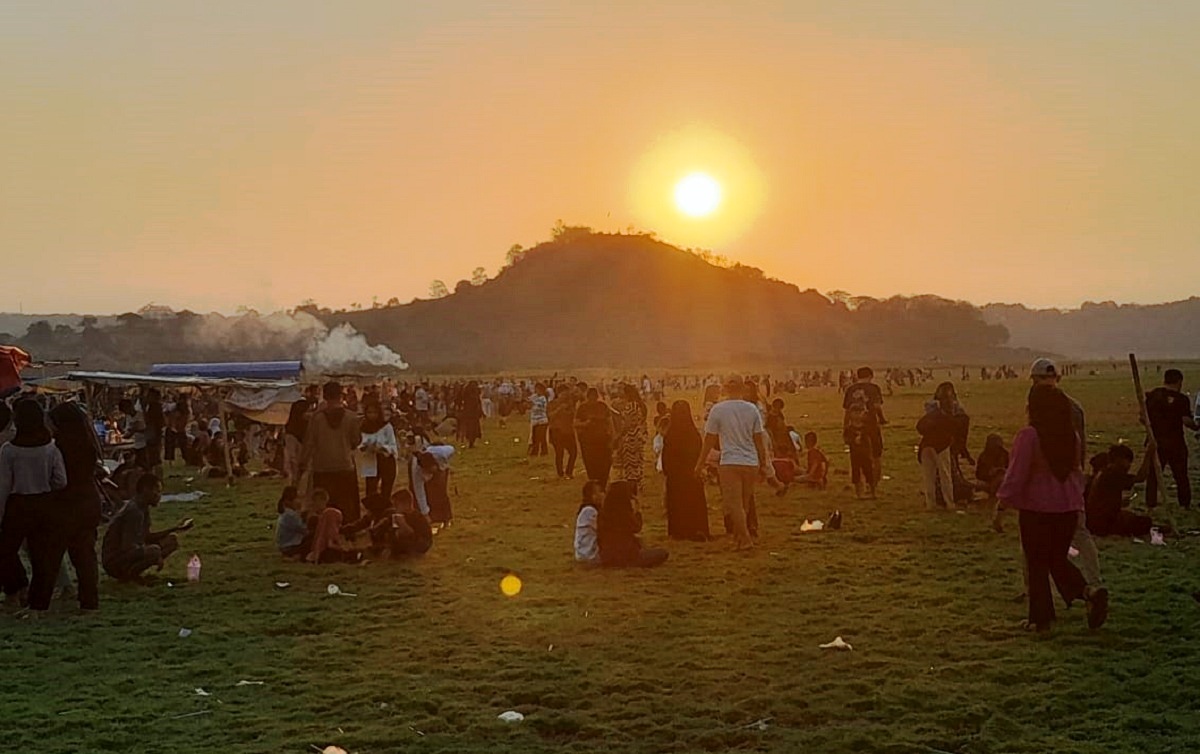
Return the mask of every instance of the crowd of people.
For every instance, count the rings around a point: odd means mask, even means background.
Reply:
[[[839,387],[850,482],[858,498],[876,499],[883,474],[886,396],[898,385],[919,386],[934,379],[932,369],[885,370],[886,395],[869,366],[851,372],[809,371],[786,376],[629,378],[588,383],[574,377],[398,383],[386,379],[360,388],[332,382],[308,386],[281,427],[264,426],[235,417],[224,427],[216,397],[201,391],[163,395],[156,389],[100,395],[93,405],[95,420],[74,400],[48,406],[38,395],[0,404],[0,561],[0,582],[9,605],[24,604],[33,615],[45,611],[56,588],[67,587],[64,557],[75,570],[80,608],[97,609],[99,568],[118,581],[138,581],[177,551],[191,521],[156,532],[149,520],[162,495],[162,466],[179,460],[219,476],[255,473],[282,479],[275,543],[282,556],[316,564],[419,556],[431,548],[436,533],[453,523],[449,480],[451,459],[480,442],[485,418],[529,422],[527,453],[532,460],[553,454],[556,476],[573,480],[579,460],[586,479],[576,517],[574,548],[578,562],[609,567],[650,567],[668,561],[668,551],[641,545],[648,450],[661,477],[668,538],[709,542],[708,488],[717,488],[725,531],[736,550],[753,550],[759,538],[757,493],[761,485],[782,496],[794,485],[820,491],[828,486],[832,466],[814,431],[801,432],[786,419],[783,394],[813,387]],[[1029,371],[1028,422],[1007,447],[1001,436],[990,433],[976,459],[969,450],[970,417],[952,381],[937,383],[916,424],[923,496],[928,509],[965,505],[981,493],[996,507],[992,526],[1002,531],[1005,509],[1018,510],[1028,626],[1044,632],[1055,619],[1050,580],[1066,601],[1084,600],[1091,626],[1104,624],[1108,601],[1094,536],[1147,536],[1154,525],[1152,517],[1127,510],[1134,486],[1145,482],[1150,506],[1159,500],[1155,459],[1172,472],[1181,507],[1191,506],[1184,428],[1198,428],[1179,370],[1163,372],[1164,384],[1145,395],[1150,441],[1139,466],[1133,449],[1120,444],[1088,457],[1084,408],[1060,389],[1063,371],[1050,359],[1038,359]],[[114,472],[97,474],[107,443],[126,448]],[[703,394],[701,406],[665,397],[682,390]],[[981,370],[981,379],[1011,378],[1014,369]],[[98,531],[105,520],[109,523],[97,558]]]

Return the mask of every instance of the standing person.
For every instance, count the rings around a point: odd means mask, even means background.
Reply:
[[[694,421],[689,402],[682,400],[674,402],[670,410],[667,431],[663,439],[662,466],[665,482],[665,496],[668,534],[669,538],[707,541],[710,537],[706,496],[703,480],[695,474],[695,459],[699,457],[703,441]]]
[[[1107,620],[1108,592],[1104,587],[1089,587],[1080,571],[1070,561],[1068,553],[1080,514],[1084,511],[1083,479],[1078,450],[1081,441],[1074,430],[1070,401],[1059,389],[1048,385],[1035,385],[1030,389],[1027,408],[1029,425],[1017,433],[1013,440],[1010,464],[997,495],[1004,507],[1018,509],[1022,548],[1025,555],[1028,581],[1028,628],[1041,632],[1048,632],[1056,617],[1050,582],[1052,576],[1067,604],[1078,597],[1087,600],[1088,625],[1096,629]]]
[[[857,369],[857,381],[847,387],[843,399],[843,436],[850,448],[852,466],[857,461],[862,473],[853,479],[857,495],[862,498],[864,480],[868,489],[870,498],[874,498],[881,475],[881,463],[883,447],[882,427],[888,423],[882,412],[883,396],[878,386],[873,383],[873,369],[865,366]]]
[[[385,419],[381,405],[377,399],[372,398],[364,403],[364,415],[361,427],[361,441],[359,451],[370,456],[373,463],[366,463],[362,466],[369,471],[372,465],[375,473],[365,476],[366,495],[380,494],[384,500],[390,500],[397,473],[397,458],[399,451],[397,440],[393,427]]]
[[[143,412],[145,430],[145,445],[142,451],[141,466],[162,479],[162,468],[164,433],[167,423],[163,408],[161,392],[156,388],[150,388],[146,393],[145,408]]]
[[[311,416],[308,423],[304,446],[305,466],[312,471],[312,487],[326,490],[333,507],[341,511],[347,524],[354,521],[360,516],[358,479],[353,454],[361,442],[361,419],[343,406],[341,384],[331,381],[323,386],[321,393],[326,405]]]
[[[725,399],[712,407],[706,423],[704,441],[693,472],[701,479],[709,452],[720,446],[720,459],[717,471],[724,509],[738,550],[751,549],[755,545],[747,526],[747,515],[753,499],[754,486],[759,474],[766,476],[768,461],[762,415],[755,405],[742,399],[744,387],[741,378],[731,377],[725,385]]]
[[[61,565],[64,554],[68,555],[77,576],[80,610],[97,610],[99,606],[98,590],[99,568],[95,550],[98,527],[101,523],[102,503],[96,479],[96,470],[101,456],[98,442],[92,423],[78,404],[69,401],[56,407],[49,414],[55,430],[55,443],[63,458],[67,484],[54,508],[52,524],[42,534],[49,536],[45,551],[46,563]],[[49,603],[40,593],[36,602],[31,594],[31,608],[45,610]]]
[[[308,414],[310,406],[308,399],[301,398],[290,406],[289,416],[284,429],[284,448],[286,477],[288,486],[296,487],[299,491],[301,473],[303,466],[303,453],[309,418]]]
[[[957,447],[966,415],[957,404],[955,388],[950,382],[943,382],[936,388],[933,400],[926,404],[925,413],[918,422],[916,428],[921,437],[918,447],[918,458],[923,472],[926,509],[932,509],[938,506],[938,490],[940,485],[943,508],[954,502],[954,490],[951,469],[953,449]]]
[[[1089,588],[1098,588],[1104,585],[1100,570],[1098,549],[1086,525],[1086,514],[1081,511],[1078,516],[1075,534],[1070,544],[1080,553],[1077,559],[1078,566]],[[1086,468],[1087,448],[1086,419],[1084,410],[1081,404],[1064,391],[1062,391],[1069,403],[1072,425],[1076,435],[1080,438],[1078,458],[1080,469]],[[1030,379],[1034,386],[1046,386],[1060,388],[1061,374],[1055,362],[1048,358],[1037,358],[1030,367]],[[1005,367],[1000,367],[1002,371],[1009,372],[1015,377],[1015,372]],[[1001,500],[997,505],[997,513],[1004,506]]]
[[[606,403],[601,400],[598,389],[590,386],[585,393],[585,400],[576,410],[575,422],[582,459],[589,479],[597,481],[605,488],[608,484],[612,463],[612,443],[615,430],[611,411]]]
[[[44,601],[46,607],[34,608],[43,611],[48,607],[61,559],[52,564],[46,537],[41,536],[52,508],[57,502],[54,493],[66,486],[67,480],[63,457],[53,441],[41,406],[34,400],[25,399],[17,402],[13,409],[14,437],[0,449],[0,581],[3,585],[7,605],[18,606],[28,597],[39,605]],[[32,587],[20,557],[20,547],[29,540],[33,578]]]
[[[645,450],[649,438],[647,429],[648,409],[637,389],[634,385],[626,383],[621,386],[622,401],[617,405],[619,427],[615,441],[615,456],[620,469],[620,477],[631,485],[635,496],[639,493],[644,478]]]
[[[1194,430],[1199,427],[1193,416],[1190,398],[1182,392],[1183,375],[1180,370],[1171,368],[1164,373],[1164,385],[1146,393],[1146,409],[1149,416],[1153,438],[1157,444],[1159,459],[1164,470],[1169,466],[1175,481],[1179,507],[1186,509],[1191,506],[1191,488],[1187,470],[1188,450],[1184,430],[1184,426]],[[1154,506],[1158,501],[1158,475],[1150,474],[1146,487],[1147,505]]]
[[[549,422],[547,408],[548,404],[547,391],[545,384],[538,382],[530,399],[529,417],[531,429],[529,451],[529,456],[543,456],[548,454],[547,437]]]
[[[569,387],[563,386],[556,397],[548,404],[549,440],[554,449],[556,471],[558,478],[572,479],[578,450],[574,425],[576,416],[576,398],[573,390]],[[565,453],[567,457],[566,467],[563,463]]]
[[[457,414],[458,422],[458,429],[461,436],[468,444],[468,448],[474,448],[476,443],[482,436],[481,422],[485,412],[478,383],[472,379],[463,389],[460,396]]]
[[[425,383],[420,383],[414,393],[413,402],[414,410],[419,423],[423,425],[430,420],[430,409],[431,399]]]

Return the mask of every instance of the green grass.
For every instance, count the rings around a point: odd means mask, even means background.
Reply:
[[[316,567],[283,562],[273,549],[275,483],[245,482],[231,493],[214,484],[196,484],[213,494],[200,504],[164,504],[155,517],[160,528],[187,514],[198,522],[156,588],[124,587],[102,580],[102,614],[78,618],[64,605],[40,623],[0,618],[0,732],[10,749],[35,752],[301,752],[335,743],[352,752],[698,752],[702,751],[1013,752],[1195,751],[1199,749],[1200,609],[1190,595],[1200,584],[1193,541],[1177,539],[1164,549],[1115,540],[1102,543],[1102,568],[1113,593],[1112,618],[1103,631],[1088,633],[1080,608],[1063,612],[1053,638],[1037,639],[1016,630],[1025,608],[1010,601],[1020,587],[1014,517],[1004,536],[989,531],[989,511],[926,513],[920,496],[913,424],[930,387],[892,396],[881,500],[858,503],[847,489],[847,461],[838,441],[839,399],[834,390],[810,390],[788,398],[787,417],[800,428],[818,430],[836,469],[829,491],[760,496],[762,546],[751,556],[732,553],[729,543],[669,543],[671,561],[652,571],[586,570],[571,563],[572,526],[580,482],[556,482],[551,459],[525,460],[525,426],[484,427],[488,445],[459,455],[453,480],[456,523],[419,563]],[[1093,448],[1123,437],[1140,442],[1132,390],[1123,372],[1070,380],[1067,387],[1087,408]],[[1024,381],[960,384],[963,401],[973,417],[972,449],[992,430],[1010,437],[1023,420]],[[649,544],[666,543],[657,478],[643,498]],[[802,517],[823,517],[836,507],[846,514],[843,531],[801,534]],[[195,550],[204,559],[203,582],[183,585],[186,557]],[[525,589],[514,599],[503,597],[497,583],[510,568],[522,577]],[[855,647],[841,654],[817,648],[839,634]],[[1175,513],[1179,528],[1200,527],[1200,516]],[[496,721],[509,708],[527,715],[520,725]],[[710,489],[711,521],[720,530],[719,497]],[[330,582],[359,596],[327,597]],[[169,487],[183,488],[180,468]],[[266,685],[236,687],[243,678]]]

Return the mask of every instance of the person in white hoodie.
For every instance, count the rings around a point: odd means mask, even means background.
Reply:
[[[390,499],[397,473],[397,460],[399,449],[393,426],[385,420],[382,407],[378,400],[367,400],[364,406],[364,416],[360,430],[362,439],[358,451],[358,468],[365,481],[366,495],[380,494],[386,499]]]
[[[598,541],[597,523],[605,492],[602,483],[590,479],[583,487],[581,504],[578,511],[575,528],[574,543],[575,560],[586,565],[600,565],[600,557]]]

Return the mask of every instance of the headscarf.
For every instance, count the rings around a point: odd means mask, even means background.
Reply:
[[[51,442],[52,436],[45,419],[45,414],[42,408],[36,401],[29,399],[23,399],[16,403],[13,410],[13,423],[15,427],[15,435],[11,441],[14,446],[21,447],[36,447],[45,445]]]
[[[669,417],[669,426],[665,437],[673,439],[685,439],[699,436],[699,432],[694,422],[690,405],[686,400],[676,400],[671,407]]]
[[[285,433],[303,442],[307,431],[308,421],[309,402],[306,398],[302,398],[292,404],[289,412],[289,416],[285,426]]]
[[[99,459],[98,446],[94,430],[86,414],[78,404],[69,402],[59,405],[50,411],[49,417],[54,426],[56,444],[63,457],[69,487],[85,487],[93,485],[96,466]]]

